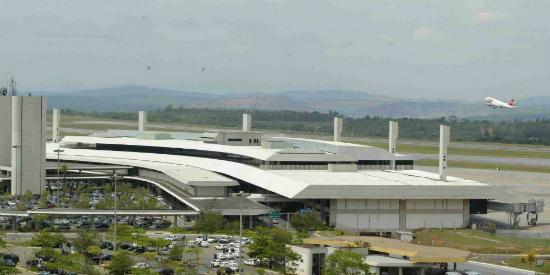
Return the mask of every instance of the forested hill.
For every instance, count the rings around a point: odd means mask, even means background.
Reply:
[[[361,118],[354,118],[344,117],[344,136],[367,137],[387,137],[389,120],[399,121],[399,134],[402,139],[437,140],[439,135],[439,125],[443,124],[451,126],[452,139],[456,141],[482,141],[550,145],[550,120],[544,119],[529,121],[510,121],[494,122],[481,120],[451,119],[447,118],[433,119],[401,118],[387,118],[366,116]],[[284,131],[297,131],[321,134],[332,134],[333,117],[342,115],[335,112],[322,113],[318,112],[284,111],[252,110],[253,128]],[[241,124],[242,114],[246,110],[169,107],[148,112],[148,121],[160,123],[176,123],[239,128]],[[63,111],[67,114],[74,114],[113,119],[137,120],[137,112],[97,112],[85,113],[68,110]]]

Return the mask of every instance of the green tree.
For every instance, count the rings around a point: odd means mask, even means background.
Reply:
[[[31,240],[31,245],[35,246],[40,247],[43,249],[49,248],[53,248],[59,245],[60,245],[66,241],[66,239],[63,235],[56,233],[51,233],[45,230],[42,230],[34,235]]]
[[[40,196],[39,203],[39,208],[47,208],[47,201],[49,194],[49,192],[47,191],[43,191]]]
[[[90,207],[90,198],[88,193],[82,193],[79,195],[79,199],[77,203],[76,204],[76,208],[85,209],[89,209]]]
[[[78,236],[73,242],[73,245],[75,249],[78,253],[86,254],[88,251],[90,247],[98,245],[100,241],[100,237],[95,231],[89,230],[82,230],[77,232]]]
[[[21,197],[21,202],[22,200],[25,204],[27,203],[32,199],[33,195],[31,191],[27,190]]]
[[[359,254],[350,251],[338,250],[328,256],[327,256],[325,264],[325,274],[330,275],[342,275],[340,274],[351,275],[370,274],[369,265],[365,263],[363,257]]]
[[[287,245],[293,243],[294,237],[290,232],[277,228],[272,228],[258,227],[252,232],[251,237],[253,241],[249,246],[248,256],[262,259],[265,258],[269,259],[269,268],[274,267],[282,270],[286,272],[292,272],[293,267],[294,265],[287,265],[287,263],[295,263],[301,259],[300,255],[291,250]]]
[[[306,213],[292,215],[290,221],[291,225],[299,232],[304,233],[311,231],[318,230],[324,228],[324,224],[320,218],[319,213],[314,211]]]
[[[224,226],[224,221],[223,217],[219,212],[209,211],[203,211],[199,216],[196,221],[194,226],[194,230],[198,231],[198,232],[210,234],[221,230]]]
[[[146,205],[146,201],[148,193],[148,191],[143,187],[139,187],[135,189],[133,193],[134,194],[134,198],[138,200],[137,201],[138,205],[136,205],[135,209],[140,209],[144,210]]]
[[[180,246],[174,246],[169,252],[168,257],[170,260],[175,261],[181,260],[184,252],[185,252],[184,248]]]
[[[113,256],[113,260],[107,268],[108,269],[110,274],[121,275],[123,275],[129,273],[134,263],[128,252],[124,251],[117,251]]]

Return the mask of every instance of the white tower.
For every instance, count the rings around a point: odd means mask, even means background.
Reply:
[[[334,117],[334,141],[337,142],[341,141],[341,136],[343,129],[343,119],[338,117]]]
[[[147,115],[145,111],[139,111],[139,115],[138,130],[139,132],[143,132],[146,131],[147,117]]]
[[[398,137],[398,122],[390,121],[389,124],[389,142],[388,140],[389,148],[389,153],[393,156],[391,157],[395,157],[396,149],[396,144]],[[396,169],[395,159],[391,159],[391,169]]]
[[[53,114],[52,133],[52,140],[54,143],[58,143],[60,141],[59,134],[60,113],[60,110],[58,109],[53,109]]]
[[[242,131],[245,132],[251,131],[251,114],[247,114],[245,113],[243,114],[242,123]]]
[[[440,125],[440,135],[439,158],[439,172],[440,180],[445,181],[446,181],[447,177],[447,173],[448,153],[448,146],[450,142],[450,126]]]

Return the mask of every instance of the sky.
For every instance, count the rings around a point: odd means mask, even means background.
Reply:
[[[421,1],[417,0],[388,1],[286,1],[234,0],[230,1],[154,0],[0,0],[0,80],[6,80],[8,72],[15,75],[20,90],[65,91],[126,85],[136,85],[201,92],[222,93],[269,93],[290,90],[349,90],[411,98],[445,98],[473,100],[487,96],[502,97],[524,97],[550,94],[550,1],[510,0]]]

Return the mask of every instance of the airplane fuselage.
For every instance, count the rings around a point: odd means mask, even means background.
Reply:
[[[491,97],[486,97],[485,100],[486,104],[490,107],[497,108],[515,108],[515,101],[512,99],[507,103]]]

